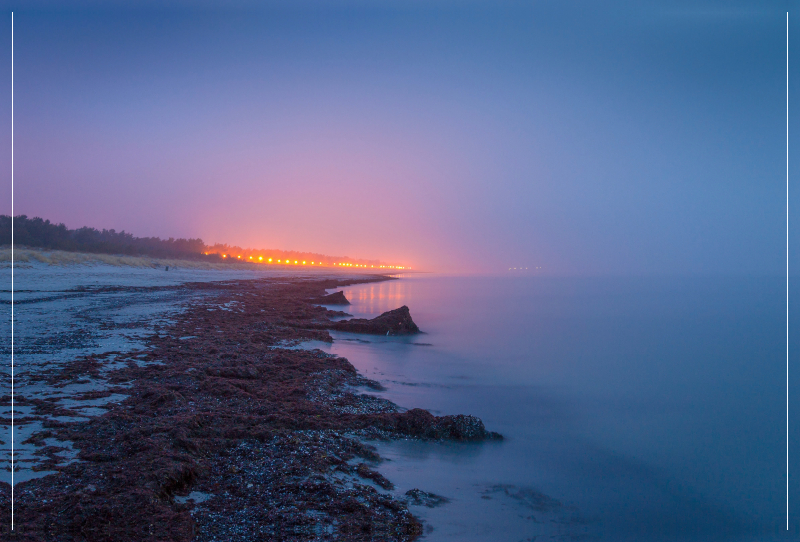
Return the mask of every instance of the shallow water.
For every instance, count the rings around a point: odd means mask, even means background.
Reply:
[[[388,389],[382,395],[405,407],[422,407],[438,414],[468,413],[482,417],[488,428],[505,434],[505,442],[477,444],[398,442],[379,445],[380,453],[389,460],[379,468],[403,492],[415,487],[447,497],[451,502],[435,508],[412,507],[427,522],[426,540],[520,540],[545,539],[658,540],[781,540],[797,538],[800,495],[794,482],[790,493],[791,531],[786,532],[786,427],[785,278],[555,279],[536,278],[454,278],[412,275],[401,280],[343,288],[354,317],[370,317],[405,304],[425,334],[413,337],[368,337],[334,332],[335,343],[326,350],[347,357],[364,375],[381,381]],[[797,450],[798,408],[791,407],[791,450]],[[800,463],[793,452],[789,470],[797,474]],[[791,388],[797,390],[798,377],[791,375]],[[798,344],[795,325],[791,343]]]

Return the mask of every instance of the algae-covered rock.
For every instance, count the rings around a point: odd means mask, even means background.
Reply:
[[[320,297],[313,300],[312,299],[312,303],[326,305],[348,305],[350,304],[349,300],[345,297],[344,293],[340,291],[331,294]]]
[[[353,319],[334,323],[331,327],[336,330],[349,332],[382,335],[403,335],[420,333],[420,330],[411,317],[409,309],[406,305],[399,308],[386,312],[373,319]]]

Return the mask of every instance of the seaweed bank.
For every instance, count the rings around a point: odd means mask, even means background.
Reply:
[[[384,275],[346,278],[288,277],[181,284],[190,295],[185,309],[163,323],[153,325],[140,348],[86,355],[41,368],[35,377],[50,387],[67,387],[91,380],[104,382],[104,387],[74,394],[84,401],[124,395],[125,399],[107,404],[103,414],[81,418],[62,403],[38,397],[16,399],[32,418],[41,417],[43,429],[27,439],[39,445],[40,469],[55,473],[15,485],[15,540],[331,540],[414,539],[422,533],[422,524],[408,511],[408,503],[435,505],[443,500],[416,487],[403,499],[386,492],[394,485],[379,472],[380,458],[366,439],[480,440],[499,437],[474,416],[435,416],[419,408],[403,412],[394,403],[367,393],[382,386],[359,375],[347,359],[296,347],[306,341],[332,342],[328,329],[347,329],[348,323],[330,319],[345,314],[313,304],[330,289],[363,282],[389,280]],[[407,307],[374,320],[352,321],[352,332],[390,334],[415,331]],[[10,484],[0,484],[4,534],[9,535]],[[76,461],[63,462],[64,446],[45,444],[69,442]]]

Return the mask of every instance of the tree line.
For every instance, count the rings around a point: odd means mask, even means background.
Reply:
[[[173,238],[163,239],[156,237],[137,237],[124,231],[117,232],[113,229],[100,230],[88,227],[69,229],[62,223],[56,224],[38,217],[29,218],[25,215],[14,216],[14,246],[21,246],[78,252],[116,254],[165,258],[221,260],[220,254],[203,254],[206,248],[201,238],[193,239]],[[11,232],[11,215],[0,215],[0,245],[10,245],[12,241]]]
[[[25,215],[19,215],[14,218],[14,246],[19,246],[76,252],[96,253],[212,261],[277,263],[282,262],[304,262],[327,265],[343,262],[379,267],[382,262],[375,260],[365,260],[303,252],[268,249],[246,249],[225,244],[206,245],[201,239],[138,237],[124,231],[117,232],[113,229],[100,230],[88,227],[69,229],[62,223],[56,224],[39,217],[29,218]],[[11,245],[11,215],[0,215],[0,246]]]

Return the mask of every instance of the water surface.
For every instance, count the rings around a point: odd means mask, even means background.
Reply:
[[[534,538],[624,540],[784,540],[798,537],[797,483],[791,489],[792,530],[786,534],[786,427],[785,278],[662,278],[634,279],[457,278],[416,275],[394,281],[343,288],[355,317],[370,317],[405,304],[425,334],[412,337],[366,337],[337,332],[331,351],[348,358],[364,375],[379,380],[388,388],[382,395],[405,407],[423,407],[437,414],[469,413],[482,417],[488,428],[506,435],[504,443],[444,444],[406,441],[380,445],[381,454],[390,459],[379,467],[401,492],[416,487],[445,496],[452,502],[436,508],[413,507],[414,512],[427,521],[426,540],[529,540]],[[799,411],[790,411],[792,447],[796,451]],[[795,455],[789,469],[800,472]]]

